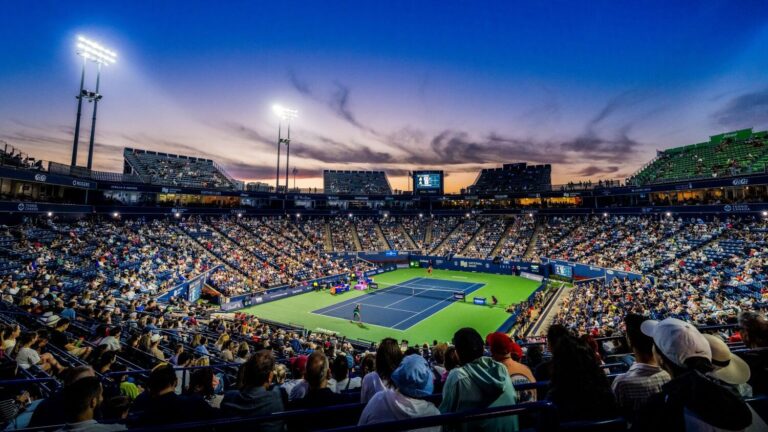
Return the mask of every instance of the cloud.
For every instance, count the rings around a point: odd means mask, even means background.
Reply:
[[[743,94],[733,98],[723,107],[712,115],[713,120],[720,126],[731,128],[737,128],[761,126],[768,124],[768,88],[762,90]]]
[[[390,153],[382,151],[375,151],[368,146],[360,144],[348,144],[317,134],[312,134],[307,143],[303,143],[296,142],[292,144],[292,154],[297,156],[316,160],[326,163],[352,163],[385,164],[389,163],[400,162]]]
[[[336,88],[327,102],[327,104],[336,115],[348,123],[359,129],[378,136],[380,134],[371,127],[363,124],[359,122],[355,115],[351,110],[349,104],[350,90],[346,85],[336,82],[335,84]]]
[[[576,176],[589,177],[599,174],[612,174],[618,172],[620,168],[617,166],[599,166],[591,165],[583,168],[583,169],[573,172]]]
[[[315,97],[308,83],[300,79],[293,70],[289,70],[288,74],[289,80],[293,87],[302,95],[314,98]]]
[[[598,160],[612,162],[623,162],[635,154],[637,150],[642,144],[628,136],[629,126],[625,126],[619,130],[617,134],[611,138],[602,137],[597,135],[594,131],[590,131],[584,135],[575,138],[561,143],[560,148],[565,152],[571,152],[574,157],[581,160]]]
[[[236,122],[225,122],[223,125],[223,130],[234,135],[249,141],[255,142],[269,146],[275,146],[277,142],[276,138],[272,138],[268,137],[256,130],[252,128]]]

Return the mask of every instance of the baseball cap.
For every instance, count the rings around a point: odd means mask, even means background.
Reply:
[[[664,356],[679,367],[685,367],[685,363],[688,359],[696,357],[706,358],[711,361],[712,355],[710,346],[706,338],[691,324],[675,318],[667,318],[661,321],[651,320],[644,321],[641,325],[641,332],[654,340],[654,343]]]
[[[513,341],[511,339],[508,335],[502,332],[495,332],[487,334],[486,342],[489,347],[492,354],[499,355],[511,354],[512,357],[518,359],[522,358],[523,353],[521,347]]]
[[[411,354],[403,359],[400,365],[391,375],[391,379],[401,394],[411,397],[420,398],[430,396],[433,391],[433,383],[434,375],[423,357],[417,354]]]
[[[743,384],[750,380],[751,373],[748,364],[742,359],[732,353],[726,343],[720,338],[714,335],[706,334],[704,336],[709,343],[712,354],[712,363],[716,370],[708,374],[729,384],[736,385]]]

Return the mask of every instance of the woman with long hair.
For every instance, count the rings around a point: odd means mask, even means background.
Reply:
[[[618,415],[617,405],[607,377],[601,368],[594,349],[585,341],[568,334],[560,338],[554,348],[553,353],[551,386],[547,398],[556,404],[560,421],[575,420],[590,420],[612,418]]]
[[[392,338],[384,338],[377,349],[375,362],[376,368],[375,372],[370,373],[365,376],[362,383],[361,398],[361,403],[367,403],[376,393],[392,386],[390,381],[391,375],[400,364],[403,358],[403,354],[397,341]]]

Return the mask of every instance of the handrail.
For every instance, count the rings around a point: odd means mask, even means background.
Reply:
[[[356,430],[385,431],[414,429],[445,424],[456,424],[471,421],[476,421],[499,417],[523,414],[527,412],[536,412],[554,409],[554,404],[548,401],[541,401],[515,405],[482,409],[397,421],[361,426],[349,426],[326,429],[326,430],[339,432]],[[321,413],[328,418],[333,418],[333,413],[345,410],[361,404],[347,404],[323,408],[286,411],[265,416],[239,417],[198,422],[191,422],[176,424],[133,428],[132,431],[150,432],[155,431],[184,430],[206,427],[243,425],[248,423],[255,424],[305,418],[313,418],[313,415]]]

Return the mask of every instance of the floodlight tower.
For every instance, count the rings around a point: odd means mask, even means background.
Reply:
[[[78,101],[78,105],[71,164],[73,167],[77,165],[77,154],[79,139],[79,134],[83,97],[94,104],[92,123],[89,144],[89,149],[87,167],[90,171],[92,167],[93,152],[98,101],[103,97],[99,92],[100,76],[101,66],[116,63],[117,54],[101,45],[82,36],[78,36],[77,41],[77,54],[83,58],[80,86],[80,91],[77,97]],[[97,74],[95,91],[91,92],[84,89],[85,70],[87,61],[92,61],[97,64]]]
[[[279,105],[274,105],[273,110],[280,120],[278,126],[277,160],[276,177],[276,187],[275,192],[278,193],[280,181],[280,144],[286,144],[286,164],[285,175],[286,179],[285,188],[285,193],[288,193],[289,169],[290,131],[290,120],[298,117],[298,111],[294,109],[286,108]],[[282,139],[282,122],[285,121],[287,125],[287,137]]]

